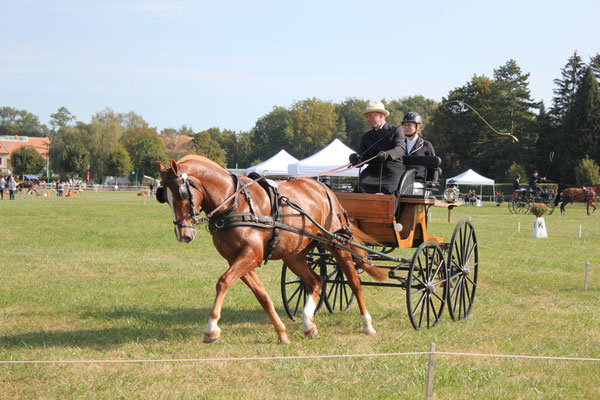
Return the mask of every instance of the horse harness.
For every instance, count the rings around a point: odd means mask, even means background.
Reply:
[[[208,218],[208,229],[211,235],[226,229],[242,226],[248,226],[266,229],[273,229],[273,233],[262,261],[266,264],[276,249],[279,242],[279,230],[283,229],[350,252],[353,256],[363,261],[369,261],[348,246],[353,238],[351,230],[346,226],[341,233],[331,233],[321,226],[296,203],[286,197],[280,195],[277,189],[277,183],[263,178],[259,174],[253,173],[248,175],[265,190],[270,200],[271,208],[271,216],[257,214],[250,193],[243,187],[239,178],[235,174],[230,174],[234,182],[235,192],[232,203],[225,212],[212,218]],[[194,228],[194,225],[201,223],[206,217],[202,219],[197,218],[203,209],[196,211],[190,186],[204,194],[202,189],[184,173],[179,173],[176,178],[163,180],[156,193],[157,200],[161,203],[165,202],[163,193],[164,187],[177,186],[181,200],[190,200],[190,211],[179,219],[172,222],[181,227]],[[281,223],[282,215],[281,209],[284,202],[289,206],[299,212],[306,217],[330,238],[328,239],[310,233]],[[238,206],[238,191],[243,194],[250,208],[250,212],[233,212]],[[183,220],[191,217],[193,225],[184,224]],[[344,209],[344,216],[348,222],[348,216]],[[330,201],[332,201],[329,191],[326,191]]]

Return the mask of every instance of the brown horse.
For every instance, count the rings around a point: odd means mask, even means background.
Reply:
[[[272,204],[266,191],[256,183],[246,187],[247,195],[241,194],[229,200],[239,186],[236,179],[245,185],[253,181],[247,177],[234,177],[214,162],[201,156],[187,156],[176,162],[170,159],[170,166],[166,168],[162,163],[157,163],[162,179],[162,190],[157,190],[157,201],[168,203],[172,209],[177,240],[188,243],[196,236],[194,225],[201,210],[211,217],[209,224],[213,238],[213,243],[220,255],[227,260],[229,267],[216,283],[216,295],[204,333],[204,343],[210,343],[219,339],[221,331],[218,325],[225,293],[238,277],[249,287],[272,321],[280,343],[289,343],[285,326],[276,311],[255,270],[270,252],[270,260],[282,260],[305,284],[309,293],[302,314],[302,323],[304,334],[311,339],[317,334],[314,315],[322,284],[322,278],[309,267],[306,260],[307,254],[316,244],[315,238],[282,229],[276,235],[273,226],[256,224],[252,226],[235,225],[219,230],[223,220],[219,218],[225,215],[233,217],[254,216],[260,218],[271,218]],[[324,185],[310,178],[277,182],[277,189],[282,198],[292,200],[314,220],[329,232],[342,232],[349,229],[360,238],[360,230],[350,227],[342,208],[333,193]],[[362,296],[360,280],[350,252],[323,244],[333,255],[344,273],[357,300],[362,319],[362,332],[366,334],[376,334]],[[310,235],[324,236],[322,231],[303,214],[284,202],[281,208],[281,223]],[[357,259],[361,268],[378,280],[384,280],[388,272]],[[363,256],[367,253],[353,246],[354,251]],[[278,242],[274,248],[271,241],[275,235]],[[218,213],[211,216],[216,208]]]
[[[597,195],[600,194],[600,184],[583,188],[571,188],[563,190],[560,195],[556,200],[556,205],[560,201],[562,201],[560,208],[561,216],[566,214],[565,206],[571,203],[579,202],[582,203],[586,203],[587,215],[591,215],[596,209],[595,200]],[[590,208],[594,209],[590,212]]]

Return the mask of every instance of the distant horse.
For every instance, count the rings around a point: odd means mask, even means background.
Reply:
[[[560,211],[562,216],[566,214],[565,206],[571,203],[579,202],[582,203],[586,203],[587,215],[591,215],[596,209],[595,200],[597,195],[600,194],[600,184],[583,188],[572,188],[564,189],[556,199],[554,204],[557,205],[561,200]],[[590,208],[594,209],[590,212]]]
[[[33,190],[36,194],[38,194],[37,189],[39,186],[39,182],[37,181],[27,179],[17,184],[18,189],[25,190],[27,190],[26,194],[30,194]]]
[[[318,244],[310,235],[321,237],[327,236],[307,216],[311,218],[329,232],[344,233],[354,233],[357,244],[362,232],[350,226],[346,216],[335,195],[324,185],[312,179],[301,179],[277,182],[278,199],[281,203],[279,217],[272,215],[273,203],[266,190],[247,177],[232,175],[213,161],[200,156],[187,156],[176,162],[170,159],[170,167],[165,167],[161,162],[157,163],[163,181],[156,194],[158,202],[167,202],[172,208],[177,241],[190,243],[196,235],[194,224],[198,222],[197,216],[203,211],[210,217],[209,226],[216,249],[229,263],[229,268],[219,279],[216,286],[216,295],[204,333],[204,342],[209,343],[220,339],[221,330],[218,326],[225,294],[233,282],[239,278],[250,288],[272,321],[280,343],[289,343],[285,326],[276,312],[273,304],[254,269],[267,259],[282,260],[305,284],[309,293],[302,314],[302,323],[304,334],[311,339],[317,334],[314,315],[322,284],[322,278],[308,266],[306,256]],[[375,334],[370,316],[365,306],[361,290],[361,283],[350,252],[333,246],[331,242],[323,244],[333,255],[344,273],[357,300],[362,319],[362,333]],[[387,271],[355,258],[363,270],[378,280],[387,278]],[[351,249],[366,259],[366,252],[353,246]],[[283,229],[282,225],[292,228],[295,232]],[[306,214],[299,212],[296,203]],[[239,194],[232,197],[239,189],[243,189]],[[279,220],[281,225],[274,224]]]

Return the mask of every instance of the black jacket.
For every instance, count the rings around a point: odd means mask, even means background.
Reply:
[[[416,156],[435,156],[434,149],[432,145],[429,141],[425,140],[421,137],[417,137],[417,141],[409,153],[407,151],[407,155]],[[418,166],[412,167],[412,166],[408,168],[416,169],[415,181],[424,183],[427,180],[432,180],[433,170],[430,170],[428,175],[427,167],[422,166]],[[406,143],[406,149],[408,146]]]
[[[406,151],[404,136],[402,129],[398,126],[393,126],[386,122],[381,129],[377,130],[373,129],[367,132],[362,136],[359,151],[362,161],[375,156],[382,151],[387,152],[390,158],[382,163],[377,159],[371,161],[365,169],[360,173],[359,192],[376,193],[380,192],[388,194],[394,194],[398,188],[403,173],[405,169],[402,162],[402,158]]]

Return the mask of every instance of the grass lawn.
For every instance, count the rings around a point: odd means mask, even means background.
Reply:
[[[447,313],[437,327],[414,331],[407,317],[404,290],[365,286],[363,293],[378,334],[369,338],[359,333],[361,324],[356,304],[348,312],[332,314],[322,311],[315,317],[320,333],[313,341],[303,337],[301,322],[290,321],[283,310],[280,292],[281,261],[272,261],[257,270],[287,327],[292,345],[280,346],[267,316],[244,283],[236,282],[227,294],[220,323],[223,333],[220,341],[209,345],[202,343],[203,332],[215,294],[215,282],[228,266],[213,248],[209,233],[201,226],[195,240],[187,245],[175,241],[170,207],[131,193],[79,193],[73,198],[18,196],[15,201],[0,201],[0,360],[147,360],[426,352],[434,342],[439,352],[450,352],[600,358],[600,214],[586,215],[584,205],[569,205],[565,217],[556,212],[546,218],[548,239],[532,238],[533,215],[511,215],[505,205],[455,208],[448,224],[446,209],[433,209],[428,231],[435,236],[444,235],[448,241],[458,220],[471,218],[478,236],[480,265],[477,296],[469,319],[453,323]],[[260,361],[48,364],[0,364],[0,399],[27,398],[308,398],[424,398],[428,355]],[[434,399],[585,399],[600,398],[600,362],[543,360],[435,355]],[[588,291],[583,290],[585,261],[591,262]],[[404,258],[412,256],[412,248],[393,253]]]

